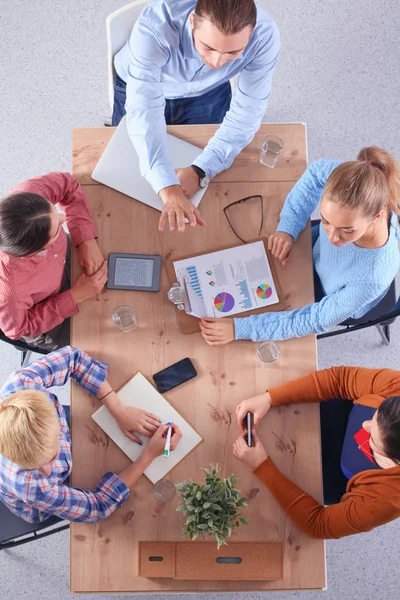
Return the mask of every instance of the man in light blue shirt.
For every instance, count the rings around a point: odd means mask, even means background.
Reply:
[[[126,109],[128,130],[134,146],[139,156],[141,172],[165,203],[158,228],[162,231],[168,221],[170,229],[184,230],[186,217],[191,225],[205,225],[201,215],[189,200],[200,186],[230,166],[241,150],[250,143],[259,127],[271,92],[272,75],[278,57],[280,45],[278,28],[270,16],[251,0],[153,0],[142,12],[127,43],[115,57],[116,79],[113,124],[117,126]],[[192,167],[174,170],[166,148],[166,124],[223,123]],[[238,75],[236,88],[232,97],[229,81]]]

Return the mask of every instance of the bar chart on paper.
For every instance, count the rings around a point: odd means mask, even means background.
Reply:
[[[196,266],[192,265],[187,267],[187,271],[189,279],[189,284],[190,286],[196,294],[197,296],[202,297],[202,293],[201,286],[198,275]]]
[[[240,301],[239,299],[239,304],[242,308],[244,310],[248,310],[252,308],[253,304],[250,295],[248,284],[246,280],[239,281],[236,285],[239,291]]]

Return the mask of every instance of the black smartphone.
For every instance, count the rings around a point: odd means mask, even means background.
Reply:
[[[176,363],[153,375],[153,379],[159,392],[163,393],[195,377],[197,373],[193,364],[189,358],[186,358]]]
[[[244,419],[245,426],[247,430],[246,439],[247,445],[250,447],[254,446],[253,445],[252,433],[253,423],[253,415],[251,412],[247,412],[247,413]]]

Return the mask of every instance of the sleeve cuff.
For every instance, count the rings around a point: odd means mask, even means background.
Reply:
[[[60,315],[65,319],[70,317],[78,313],[78,308],[74,301],[70,290],[61,293],[57,295],[57,308]]]
[[[249,322],[249,319],[244,317],[245,318],[234,318],[235,340],[251,340],[251,326]]]
[[[168,167],[158,166],[159,167],[154,167],[145,175],[146,179],[150,184],[155,192],[158,194],[162,189],[175,185],[180,185],[178,177],[173,169]]]
[[[272,460],[268,456],[264,462],[259,465],[253,472],[261,481],[267,485],[269,480],[274,477],[274,475],[276,468]]]
[[[276,231],[279,232],[284,232],[293,237],[294,241],[296,241],[298,237],[302,230],[302,228],[299,228],[295,230],[283,222],[278,224]]]
[[[96,491],[105,493],[110,500],[119,507],[126,501],[130,494],[130,490],[126,485],[116,474],[112,472],[107,472],[103,477],[99,483],[96,487]]]
[[[211,179],[218,175],[221,172],[225,170],[231,166],[230,164],[226,165],[222,164],[220,160],[214,156],[212,152],[206,147],[200,155],[193,162],[206,173],[207,176]]]
[[[282,386],[278,386],[274,388],[267,390],[270,396],[271,406],[277,406],[290,403],[291,402],[287,399],[288,397],[287,384],[283,384]]]
[[[83,242],[93,239],[97,239],[98,235],[94,224],[83,224],[83,226],[71,228],[69,225],[69,229],[73,245],[76,247]]]
[[[87,372],[80,382],[80,387],[89,393],[96,396],[99,390],[107,378],[108,366],[107,364],[97,360],[91,359],[92,363],[89,367]]]

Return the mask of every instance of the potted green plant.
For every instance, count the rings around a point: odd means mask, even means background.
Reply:
[[[238,480],[233,474],[229,477],[222,480],[218,475],[220,470],[218,466],[210,465],[211,469],[201,468],[205,473],[205,484],[198,484],[192,481],[179,483],[176,487],[182,501],[176,510],[182,511],[186,518],[183,528],[183,535],[189,536],[191,540],[195,540],[200,533],[203,538],[204,534],[213,535],[217,542],[218,550],[231,535],[234,528],[239,526],[240,522],[247,525],[248,519],[242,516],[241,509],[247,506],[246,497],[242,497],[240,491],[234,487]]]

